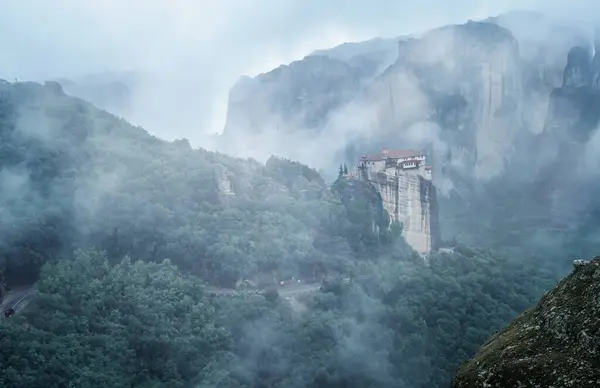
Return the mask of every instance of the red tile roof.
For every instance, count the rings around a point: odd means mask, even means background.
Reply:
[[[423,152],[412,150],[388,150],[387,152],[383,151],[381,153],[372,155],[366,155],[366,159],[370,161],[377,161],[387,159],[385,158],[391,159],[408,158],[421,156],[425,156]]]

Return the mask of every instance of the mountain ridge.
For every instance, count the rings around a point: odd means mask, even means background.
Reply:
[[[600,275],[600,256],[589,261],[577,260],[573,262],[574,270],[542,298],[537,305],[529,309],[516,318],[505,328],[487,340],[475,357],[461,366],[453,380],[452,388],[462,388],[486,386],[492,388],[513,386],[596,387],[600,382],[597,351],[598,318],[600,312],[596,296],[599,292],[597,280]]]
[[[424,136],[426,141],[437,143],[437,159],[448,167],[464,164],[476,168],[478,176],[486,179],[503,171],[521,132],[537,133],[543,130],[548,98],[553,89],[560,86],[568,52],[572,47],[589,42],[583,31],[567,27],[548,18],[539,18],[540,14],[523,12],[505,14],[483,20],[439,27],[414,37],[398,39],[398,59],[363,87],[351,93],[340,93],[338,103],[331,105],[322,102],[326,95],[316,90],[305,92],[302,98],[282,80],[279,85],[281,97],[277,97],[278,105],[273,105],[264,99],[271,94],[257,79],[246,94],[252,96],[252,107],[244,105],[246,100],[232,90],[222,147],[257,157],[270,149],[276,149],[320,167],[334,165],[333,158],[315,159],[314,155],[286,148],[286,137],[280,132],[293,132],[290,138],[306,142],[306,148],[316,147],[321,149],[321,154],[332,154],[348,162],[354,159],[346,154],[348,148],[358,144],[377,150],[385,139],[401,137],[394,142],[405,142],[405,149],[415,145],[414,135],[410,133],[413,126],[434,125],[434,133]],[[538,36],[526,37],[522,24],[533,17],[540,19]],[[292,63],[309,76],[314,69],[307,58]],[[320,138],[310,142],[298,133],[316,130]],[[463,99],[462,107],[447,107],[443,101],[454,98]],[[503,49],[493,51],[489,38],[508,45]],[[452,142],[458,128],[462,138],[472,138],[465,144]],[[481,79],[460,77],[464,72],[481,72]],[[339,78],[348,87],[356,82],[354,77]],[[489,47],[483,52],[474,46],[479,41]],[[480,101],[483,92],[490,101],[487,108]],[[403,63],[419,70],[401,69]],[[455,64],[463,67],[463,71],[451,70]],[[253,145],[243,149],[244,141],[251,141]],[[236,148],[236,137],[245,139]],[[521,43],[525,48],[523,57],[518,47]],[[278,67],[277,73],[285,72],[287,67]],[[429,70],[422,69],[422,65],[428,62]],[[332,144],[330,138],[338,138],[337,144]],[[492,66],[488,71],[477,66]],[[405,57],[411,49],[412,59]],[[457,49],[462,55],[452,55]],[[303,123],[305,115],[312,117]],[[268,140],[268,134],[272,135],[275,140]],[[286,76],[294,79],[294,73]],[[432,77],[438,82],[426,80]]]

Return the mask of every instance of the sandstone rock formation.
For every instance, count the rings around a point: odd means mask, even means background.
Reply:
[[[545,125],[544,132],[560,141],[583,143],[589,139],[591,132],[596,126],[600,117],[600,89],[595,85],[598,81],[600,72],[600,54],[598,50],[593,57],[589,47],[574,47],[569,52],[566,66],[565,66],[562,85],[554,89],[550,96],[549,115]]]
[[[593,172],[597,169],[593,161],[597,153],[595,143],[590,141],[597,129],[600,118],[600,91],[594,84],[600,73],[600,51],[593,55],[589,46],[574,46],[569,50],[561,84],[553,89],[549,96],[548,113],[541,133],[530,140],[526,146],[529,152],[522,154],[521,164],[525,163],[531,171],[531,181],[537,188],[537,203],[544,208],[544,212],[552,215],[552,223],[560,228],[576,229],[590,209],[595,193],[588,188],[598,179]],[[596,44],[600,50],[600,44]]]
[[[232,177],[230,172],[224,166],[220,165],[215,165],[215,180],[218,191],[221,197],[232,196],[236,195],[233,182],[232,181]]]
[[[591,388],[600,386],[600,298],[600,256],[588,262],[580,260],[574,262],[574,271],[541,299],[537,306],[527,311],[490,339],[474,358],[461,366],[452,382],[452,388],[463,388],[550,387],[560,388],[565,387]]]
[[[242,134],[249,132],[254,134],[269,130],[278,131],[289,131],[301,128],[309,130],[317,128],[330,112],[355,97],[360,88],[362,77],[366,76],[361,67],[353,66],[343,61],[325,56],[316,55],[307,57],[303,60],[294,62],[287,66],[282,66],[270,72],[259,75],[255,78],[243,77],[230,90],[226,125],[224,132],[230,135]]]
[[[436,189],[431,180],[415,172],[407,171],[392,175],[383,173],[368,172],[364,177],[365,181],[374,186],[380,195],[383,207],[389,215],[391,223],[395,221],[401,223],[403,227],[403,235],[410,246],[421,254],[427,254],[437,249],[439,241],[439,226]]]
[[[277,68],[254,78],[241,77],[230,90],[226,126],[224,130],[225,134],[258,133],[270,130],[285,131],[318,129],[332,112],[357,96],[362,86],[380,73],[383,66],[387,67],[397,55],[396,42],[377,39],[376,40],[352,44],[345,44],[329,50],[321,50],[307,56],[303,59]]]
[[[382,154],[364,156],[356,167],[347,174],[340,177],[334,186],[342,195],[342,200],[349,211],[351,218],[368,220],[373,231],[388,231],[394,223],[402,226],[402,233],[407,242],[414,250],[422,255],[426,255],[438,248],[440,236],[438,206],[436,189],[431,180],[430,167],[425,165],[425,154],[411,150],[399,151],[384,150]],[[363,207],[356,207],[358,202]],[[359,213],[355,209],[362,209]]]
[[[509,150],[506,145],[507,129],[514,132],[518,127],[521,82],[518,67],[519,59],[517,43],[508,30],[493,23],[470,22],[464,25],[443,27],[427,33],[421,37],[399,40],[397,61],[381,75],[377,75],[377,66],[383,60],[358,61],[357,57],[340,59],[323,56],[311,56],[252,79],[242,79],[231,91],[225,134],[239,133],[254,134],[269,129],[276,131],[322,131],[334,111],[342,111],[355,104],[351,109],[370,113],[361,115],[360,122],[351,124],[363,126],[362,132],[394,133],[401,138],[403,128],[420,121],[433,121],[448,132],[441,135],[453,148],[446,156],[497,168]],[[350,124],[342,120],[334,126]],[[339,131],[329,125],[327,131]]]
[[[419,92],[425,96],[431,114],[420,119],[434,120],[443,130],[441,136],[450,148],[446,157],[468,156],[467,163],[474,161],[482,170],[499,170],[503,165],[503,160],[510,151],[509,144],[515,130],[519,128],[521,82],[518,67],[519,54],[517,42],[508,30],[494,24],[482,22],[469,22],[463,25],[442,27],[427,33],[418,39],[411,39],[399,42],[400,46],[398,62],[389,69],[389,77],[410,76],[417,83]],[[401,101],[411,97],[401,88],[393,88],[395,100],[392,116],[382,119],[397,128],[403,126],[404,108]]]
[[[380,71],[389,58],[389,49],[362,51],[361,45],[323,51],[256,77],[242,79],[231,91],[223,144],[232,145],[237,135],[244,143],[257,139],[248,149],[259,149],[262,154],[274,153],[295,158],[321,168],[332,169],[332,162],[344,157],[350,163],[355,155],[347,150],[360,148],[359,153],[369,152],[384,145],[422,149],[433,147],[435,158],[436,179],[443,178],[442,167],[486,179],[503,172],[528,135],[548,131],[565,120],[594,122],[594,110],[583,102],[593,89],[595,63],[600,62],[597,58],[583,66],[566,65],[569,50],[589,43],[586,35],[579,28],[558,24],[535,13],[520,12],[508,14],[482,21],[441,27],[418,36],[397,38],[396,60],[384,71]],[[571,119],[570,109],[557,101],[566,99],[577,103],[582,119]],[[575,86],[587,84],[587,91]],[[271,131],[269,137],[256,135]],[[305,145],[299,153],[299,144]]]

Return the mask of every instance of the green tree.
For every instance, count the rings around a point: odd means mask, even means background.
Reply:
[[[228,332],[214,323],[215,309],[198,282],[182,278],[174,266],[167,261],[156,263],[133,262],[127,258],[115,265],[110,265],[104,254],[92,251],[78,251],[73,259],[47,265],[43,269],[37,298],[23,314],[8,322],[4,328],[6,335],[0,339],[0,387],[61,387],[68,386],[87,387],[102,386],[121,387],[164,386],[183,387],[201,377],[204,369],[231,346]]]

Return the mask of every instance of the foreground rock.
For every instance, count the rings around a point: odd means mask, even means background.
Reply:
[[[461,366],[452,383],[452,388],[481,387],[576,387],[580,388],[600,386],[600,256],[589,262],[578,262],[571,274],[564,279],[551,291],[541,299],[537,306],[525,312],[501,332],[492,337],[480,350],[474,358]]]

